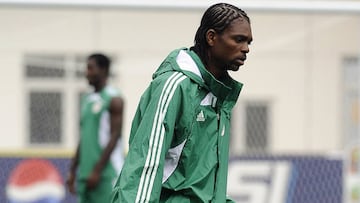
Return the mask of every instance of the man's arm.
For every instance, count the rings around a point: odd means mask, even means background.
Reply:
[[[76,174],[76,170],[79,162],[79,153],[80,144],[78,144],[75,155],[74,156],[71,163],[69,172],[68,177],[66,183],[68,188],[70,192],[70,193],[75,194],[76,192],[74,183],[75,183]]]
[[[110,112],[110,127],[111,137],[101,156],[99,160],[94,167],[92,172],[89,177],[87,181],[87,187],[91,189],[92,188],[93,188],[98,184],[100,180],[100,176],[101,172],[109,160],[112,153],[117,143],[117,142],[120,137],[120,133],[122,129],[123,117],[124,102],[123,99],[119,97],[116,97],[111,100],[109,112]]]
[[[176,78],[172,81],[173,77],[169,77],[165,78],[161,81],[154,81],[142,96],[141,100],[138,106],[132,125],[131,134],[129,140],[129,150],[123,167],[112,194],[112,203],[135,202],[159,202],[162,186],[162,182],[165,156],[171,144],[174,134],[175,125],[180,111],[181,113],[182,92],[181,88],[178,88],[178,84],[186,77],[181,77]],[[169,85],[171,81],[175,84]]]

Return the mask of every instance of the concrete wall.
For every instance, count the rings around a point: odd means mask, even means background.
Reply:
[[[270,150],[274,152],[326,152],[340,150],[344,147],[342,112],[342,61],[344,57],[359,55],[360,25],[359,17],[354,15],[345,15],[286,13],[265,13],[247,12],[251,18],[254,40],[245,66],[231,76],[246,84],[234,113],[236,141],[242,150],[243,136],[241,109],[244,103],[259,100],[268,102],[271,107]],[[39,147],[30,145],[27,140],[28,122],[26,118],[26,92],[29,82],[24,78],[23,63],[24,55],[28,53],[41,53],[86,54],[98,50],[115,55],[118,60],[114,68],[120,77],[115,82],[122,90],[126,98],[126,109],[124,135],[127,136],[130,130],[131,121],[141,94],[151,80],[151,76],[163,59],[172,49],[191,46],[203,11],[127,9],[118,9],[40,8],[0,7],[0,58],[3,74],[0,87],[1,97],[0,113],[1,137],[0,148],[10,150]],[[66,133],[63,143],[55,148],[73,150],[77,141],[75,124],[70,113],[65,122]],[[65,111],[76,110],[76,104],[71,103],[69,98]],[[85,88],[86,81],[75,81],[79,88]]]

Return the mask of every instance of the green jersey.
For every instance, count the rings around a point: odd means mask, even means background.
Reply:
[[[120,93],[117,89],[107,86],[100,92],[93,92],[88,94],[82,99],[81,106],[80,133],[81,133],[80,142],[80,150],[78,178],[81,181],[85,180],[89,176],[97,162],[99,161],[104,149],[107,145],[111,137],[110,128],[110,112],[109,114],[110,103],[113,97],[119,97]],[[123,152],[120,139],[119,140],[116,147],[112,153],[109,161],[102,171],[101,178],[112,179],[118,175],[121,169],[123,162]]]
[[[159,203],[223,203],[227,202],[226,192],[231,111],[238,98],[242,85],[234,80],[228,75],[222,82],[215,79],[205,68],[200,59],[194,52],[186,49],[172,51],[153,76],[153,80],[142,96],[133,121],[129,141],[129,151],[123,168],[113,192],[112,203],[141,203],[146,202]]]

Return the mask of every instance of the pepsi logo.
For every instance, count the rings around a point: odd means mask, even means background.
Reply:
[[[62,179],[58,171],[51,162],[41,159],[28,159],[22,161],[15,167],[10,175],[6,188],[6,192],[8,200],[11,203],[60,203],[65,195],[65,190]]]

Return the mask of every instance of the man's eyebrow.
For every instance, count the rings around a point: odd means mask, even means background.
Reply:
[[[248,35],[240,34],[236,34],[233,36],[238,37],[240,37],[246,39],[247,39],[248,42],[252,42],[253,40],[253,38],[251,37],[246,36]]]

